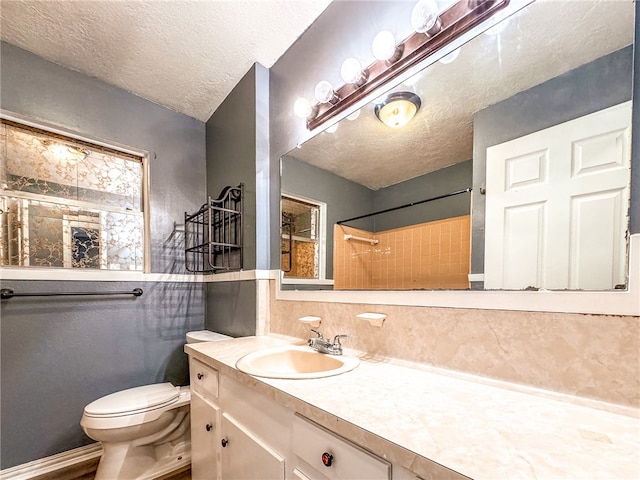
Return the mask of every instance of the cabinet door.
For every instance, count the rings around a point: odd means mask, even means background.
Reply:
[[[191,476],[192,480],[214,480],[218,478],[218,473],[219,455],[218,448],[220,435],[219,431],[220,421],[220,412],[219,408],[212,405],[205,400],[199,395],[192,392],[191,401],[191,441],[192,469]]]
[[[221,430],[222,434],[221,445],[221,476],[226,480],[280,480],[285,478],[285,469],[284,458],[272,449],[229,415],[225,413],[222,415]]]

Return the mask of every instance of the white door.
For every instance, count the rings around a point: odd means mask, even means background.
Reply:
[[[520,289],[527,288],[603,290],[625,283],[626,249],[626,231],[628,223],[630,163],[631,101],[603,110],[487,149],[486,215],[485,236],[485,289]]]

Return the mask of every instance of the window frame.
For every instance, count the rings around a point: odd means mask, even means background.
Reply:
[[[96,137],[78,133],[69,129],[2,109],[0,109],[0,119],[5,120],[81,142],[98,147],[102,147],[124,154],[140,158],[142,169],[141,200],[143,227],[143,266],[142,271],[136,270],[88,269],[94,272],[108,273],[112,276],[114,272],[125,275],[142,273],[146,274],[150,273],[151,262],[150,251],[150,201],[149,162],[150,156],[148,151],[138,149],[111,141],[100,140]],[[47,271],[81,272],[87,269],[60,267],[45,267]],[[11,265],[13,266],[0,266],[0,269],[7,269],[30,270],[43,267],[27,267]],[[63,200],[71,205],[82,204],[83,202],[65,199]],[[22,198],[30,196],[24,192],[18,196]],[[85,207],[88,205],[77,205]]]
[[[306,203],[318,207],[319,212],[318,241],[318,278],[311,279],[305,278],[285,277],[281,264],[278,270],[281,284],[296,285],[333,285],[333,279],[326,279],[327,265],[327,203],[308,197],[289,193],[282,191],[280,197],[280,209],[282,214],[282,199],[285,197],[292,200]],[[280,230],[280,240],[283,236],[283,232]]]

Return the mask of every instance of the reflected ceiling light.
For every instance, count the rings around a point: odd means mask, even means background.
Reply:
[[[382,61],[386,61],[388,63],[393,63],[401,57],[403,50],[403,46],[397,46],[393,33],[387,30],[385,30],[378,33],[374,38],[372,44],[372,52],[375,58]]]
[[[355,84],[359,86],[365,83],[367,78],[366,71],[363,71],[362,67],[359,61],[355,58],[347,58],[343,63],[341,67],[341,76],[343,80],[347,83],[351,84]]]
[[[47,150],[56,160],[74,163],[84,160],[90,153],[90,151],[76,146],[72,146],[53,142],[44,139],[41,143],[47,148]]]
[[[296,100],[294,104],[294,111],[295,115],[302,119],[306,119],[312,116],[314,109],[310,101],[305,98],[300,97]]]
[[[335,92],[330,82],[324,80],[317,83],[315,90],[315,94],[316,100],[320,103],[330,103],[334,104],[338,102],[338,97]]]
[[[411,15],[411,25],[414,30],[419,33],[424,33],[428,35],[432,35],[439,32],[442,26],[438,16],[439,10],[436,0],[419,0],[413,8]]]
[[[374,111],[379,120],[389,127],[398,128],[406,125],[415,116],[421,105],[421,100],[417,95],[411,92],[395,92],[388,95],[384,101],[375,105]]]
[[[460,47],[441,58],[439,61],[444,64],[449,64],[455,61],[457,58],[460,52]]]

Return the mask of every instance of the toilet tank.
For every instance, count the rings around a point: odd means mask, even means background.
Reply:
[[[198,331],[187,332],[186,337],[188,343],[210,342],[213,341],[224,340],[234,338],[229,336],[222,334],[206,330],[200,330]]]

